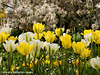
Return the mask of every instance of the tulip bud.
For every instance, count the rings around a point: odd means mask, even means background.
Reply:
[[[78,41],[77,42],[81,40],[81,34],[80,36],[79,31],[76,35],[76,39],[75,37],[76,40],[74,41]]]

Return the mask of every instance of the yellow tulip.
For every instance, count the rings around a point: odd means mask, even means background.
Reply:
[[[17,70],[19,70],[19,67],[16,67]]]
[[[78,68],[79,61],[80,60],[76,60],[76,65]]]
[[[14,40],[16,43],[17,37],[11,36],[8,38],[8,42],[10,40]]]
[[[92,33],[94,42],[97,44],[100,44],[100,30],[96,30],[96,31]]]
[[[38,60],[35,60],[35,65],[37,65]]]
[[[78,67],[79,61],[78,59],[74,61],[73,60],[72,64],[76,64],[76,67]]]
[[[85,44],[82,42],[76,42],[78,43],[74,42],[72,43],[72,47],[75,53],[80,54],[82,53],[87,44]]]
[[[93,32],[93,30],[89,29],[91,30],[84,30],[84,33],[80,33],[83,35],[89,34]]]
[[[32,52],[33,46],[34,45],[30,45],[30,44],[26,42],[24,43],[19,43],[19,46],[16,46],[17,49],[19,53],[23,54],[21,55],[26,55],[30,54],[31,50]]]
[[[64,28],[56,28],[55,32],[58,37],[59,37],[63,34],[64,30]]]
[[[32,60],[31,62],[30,60],[30,64],[33,64]]]
[[[56,67],[58,67],[58,64],[56,60],[54,63],[55,68]],[[59,61],[60,66],[61,65],[61,61]]]
[[[15,71],[14,70],[14,68],[11,68],[11,72]]]
[[[85,32],[80,34],[84,35],[84,39],[89,42],[92,43],[93,41],[93,35],[92,34],[94,31],[90,29],[91,30],[85,30],[83,31]]]
[[[33,65],[34,64],[30,64],[30,69]]]
[[[23,63],[22,66],[25,67],[25,63]]]
[[[29,63],[26,64],[29,65]]]
[[[50,60],[46,60],[45,62],[46,64],[50,64]]]
[[[78,70],[76,70],[76,75],[78,75]]]
[[[69,49],[71,46],[71,36],[67,34],[65,34],[65,35],[60,37],[61,43],[62,41],[62,45],[65,49]]]
[[[91,50],[87,49],[83,49],[85,50],[81,53],[82,57],[87,58],[89,55],[90,57]]]
[[[3,32],[0,34],[0,40],[1,44],[2,42],[6,42],[5,41],[8,37],[10,34],[7,34]]]
[[[36,33],[41,33],[44,29],[45,28],[43,24],[42,26],[42,23],[37,23],[33,25],[33,31]]]
[[[44,32],[44,36],[45,40],[49,43],[51,43],[55,40],[55,36],[54,32],[48,31],[46,32]]]
[[[43,34],[39,34],[41,33],[37,34],[33,37],[37,40],[38,38],[40,40],[42,38]]]

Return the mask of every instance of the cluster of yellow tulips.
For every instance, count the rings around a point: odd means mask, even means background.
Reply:
[[[33,72],[33,74],[40,74],[44,72],[44,74],[51,74],[51,73],[63,75],[75,74],[76,72],[76,75],[81,75],[86,74],[87,71],[86,70],[92,66],[94,69],[99,70],[100,68],[99,46],[100,42],[100,38],[99,33],[100,35],[100,30],[96,30],[94,31],[90,29],[91,30],[84,30],[83,34],[82,32],[83,39],[81,39],[81,41],[76,42],[72,40],[72,36],[66,33],[64,33],[64,28],[57,28],[56,27],[55,32],[48,31],[44,31],[46,26],[41,23],[37,23],[33,25],[33,32],[28,32],[20,34],[18,37],[10,36],[11,31],[12,29],[8,27],[3,27],[0,31],[0,40],[1,46],[5,47],[4,48],[5,50],[2,51],[1,50],[2,56],[0,59],[0,64],[1,65],[2,65],[1,69],[2,68],[4,67],[3,62],[2,63],[3,59],[2,57],[4,57],[5,51],[6,50],[8,53],[8,61],[7,65],[9,69],[7,71],[11,70],[13,72],[14,70],[15,69],[10,66],[14,64],[10,62],[14,62],[9,59],[13,58],[13,53],[17,53],[15,55],[19,52],[18,56],[16,57],[19,57],[18,60],[20,63],[20,58],[22,63],[20,64],[18,62],[17,67],[16,65],[17,61],[16,63],[15,61],[15,66],[17,70],[22,70],[22,68],[24,68],[24,71],[27,71],[28,65],[31,72],[32,70]],[[58,37],[58,44],[52,42],[56,42],[55,39],[57,39]],[[92,58],[97,55],[98,53],[98,57],[96,58]],[[45,40],[47,41],[43,41],[43,37]],[[72,65],[76,65],[78,67],[76,67]],[[16,61],[18,59],[13,59]],[[39,72],[41,69],[41,73]],[[20,57],[21,55],[23,57]],[[36,70],[37,68],[38,70],[38,71]],[[45,70],[48,69],[48,71]],[[94,53],[96,52],[97,54]],[[89,64],[90,61],[90,66]],[[21,66],[18,66],[19,65],[21,65]],[[98,44],[98,48],[97,46]],[[93,72],[95,72],[94,70]],[[3,69],[2,70],[3,72]]]

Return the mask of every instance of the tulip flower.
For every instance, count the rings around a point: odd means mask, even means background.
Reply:
[[[90,42],[83,39],[81,39],[81,43],[82,41],[84,44],[88,44],[86,46],[87,48],[90,44]]]
[[[81,34],[85,36],[84,37],[85,40],[90,42],[91,44],[93,42],[93,38],[92,34],[94,31],[90,29],[91,30],[84,30],[84,33]]]
[[[73,60],[72,64],[76,64],[77,68],[79,65],[79,60],[78,59],[74,61]]]
[[[67,34],[64,34],[64,35],[60,37],[61,43],[62,41],[62,45],[65,49],[69,49],[71,46],[71,36]]]
[[[11,68],[11,72],[15,71],[14,70],[14,68]]]
[[[17,37],[11,36],[8,38],[8,42],[10,40],[14,40],[16,43]]]
[[[35,65],[37,65],[38,60],[35,60]]]
[[[89,55],[90,57],[91,50],[88,49],[84,49],[84,50],[81,54],[82,57],[87,58]]]
[[[30,54],[31,50],[32,52],[33,46],[33,45],[28,44],[30,43],[24,42],[23,43],[19,43],[19,46],[16,46],[16,48],[20,54],[21,53],[22,55],[26,55]]]
[[[95,69],[99,70],[100,68],[100,57],[97,56],[96,58],[92,58],[90,61],[91,66]]]
[[[50,44],[50,50],[51,51],[47,50],[51,57],[52,56],[57,52],[57,50],[61,47],[57,45],[59,44],[55,44],[54,43]]]
[[[52,44],[45,42],[44,43],[44,44],[42,48],[44,48],[44,46],[47,51],[49,55],[49,56],[53,56],[57,51],[57,50],[61,47],[57,45],[59,44],[52,43]]]
[[[91,34],[93,34],[93,39],[96,44],[100,44],[100,37],[99,33],[100,35],[100,30],[97,30]]]
[[[72,43],[72,47],[75,53],[80,54],[82,53],[87,44],[85,44],[82,42],[76,42],[78,43],[74,42]]]
[[[7,41],[6,39],[5,43],[6,41],[6,45],[4,42],[3,45],[4,47],[7,52],[13,52],[15,49],[15,47],[17,44],[16,45],[14,40],[11,40]]]
[[[42,38],[43,34],[39,34],[41,33],[37,34],[33,37],[37,40],[38,38],[40,40]]]
[[[90,42],[91,44],[93,41],[93,37],[91,33],[84,35],[84,38],[85,40]]]
[[[23,63],[22,66],[25,67],[25,63]]]
[[[43,45],[43,42],[39,41],[41,40],[36,40],[34,39],[30,42],[28,42],[32,45],[34,45],[34,48],[33,46],[32,50],[30,54],[30,58],[37,57],[39,57],[40,51]]]
[[[39,34],[40,33],[44,30],[45,26],[44,28],[44,24],[43,26],[41,22],[41,24],[39,23],[37,23],[33,25],[33,30],[34,32]]]
[[[3,27],[0,29],[0,33],[5,32],[6,34],[10,34],[12,29],[12,28],[7,27]]]
[[[93,32],[93,30],[89,29],[91,30],[84,30],[84,33],[80,33],[83,35],[89,34]]]
[[[41,51],[40,50],[42,47],[43,46],[43,42],[39,41],[41,40],[36,40],[34,39],[30,42],[29,43],[34,45],[33,50],[35,52]]]
[[[17,67],[15,68],[18,70],[21,68]]]
[[[34,64],[30,64],[30,69],[33,65]]]
[[[50,64],[50,60],[46,60],[45,62],[46,64]]]
[[[58,64],[56,60],[54,63],[55,68],[56,67],[58,67]],[[60,66],[61,65],[61,61],[59,61]]]
[[[35,37],[34,36],[32,32],[25,32],[27,33],[22,33],[21,36],[20,34],[18,39],[20,43],[25,42],[33,41],[31,40]]]
[[[76,71],[76,75],[80,75],[77,73],[79,73],[77,69]]]
[[[64,30],[64,28],[56,28],[55,32],[58,37],[59,37],[63,34]]]
[[[5,41],[8,37],[10,34],[5,34],[7,33],[3,32],[0,34],[0,43],[5,42]]]
[[[46,32],[44,32],[44,36],[45,40],[49,43],[51,43],[55,40],[55,36],[54,32],[48,31]]]

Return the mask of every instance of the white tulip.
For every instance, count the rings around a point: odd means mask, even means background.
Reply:
[[[81,39],[81,43],[82,41],[84,44],[88,44],[86,46],[87,48],[90,44],[90,42],[83,39]]]
[[[90,32],[88,35],[87,33],[84,37],[85,40],[91,43],[93,42],[93,39]]]
[[[91,66],[95,69],[100,69],[100,57],[97,56],[97,58],[92,58],[90,61]]]
[[[59,44],[55,44],[54,43],[50,44],[50,50],[51,51],[47,50],[49,54],[50,51],[50,56],[53,56],[57,51],[57,50],[61,47],[57,45]]]
[[[44,48],[44,46],[47,51],[49,55],[50,53],[50,56],[53,56],[57,51],[60,47],[61,46],[57,46],[59,45],[54,43],[50,44],[51,43],[44,42],[43,48]]]
[[[43,45],[43,42],[39,41],[41,40],[36,40],[34,39],[30,42],[28,43],[33,44],[33,51],[36,52],[40,51]]]
[[[12,29],[13,28],[6,27],[4,27],[0,29],[0,33],[4,32],[8,34],[10,34]]]
[[[30,54],[30,60],[31,58],[33,62],[34,58],[34,57],[39,57],[40,53],[40,51],[36,52],[35,52],[32,50]],[[29,56],[28,54],[26,58],[28,61]],[[37,56],[35,56],[35,55],[36,55]]]
[[[2,57],[0,57],[0,64],[1,66],[2,58]]]
[[[30,59],[31,57],[33,61],[34,56],[35,57],[39,57],[40,53],[41,48],[42,49],[43,44],[44,43],[39,40],[36,40],[34,39],[28,43],[33,44],[33,49],[30,54]],[[35,56],[35,55],[36,55],[37,56]],[[27,55],[27,57],[28,57],[28,56]]]
[[[4,42],[3,45],[4,47],[7,52],[13,52],[15,49],[15,47],[17,44],[16,45],[14,40],[11,40],[7,41],[6,39],[5,43],[6,41],[6,45]]]
[[[31,40],[34,38],[34,34],[31,32],[27,32],[25,33],[21,33],[23,34],[19,35],[18,39],[20,43],[25,42],[33,41]]]
[[[49,48],[50,43],[46,42],[44,42],[42,48],[43,50],[45,48],[47,51]]]

